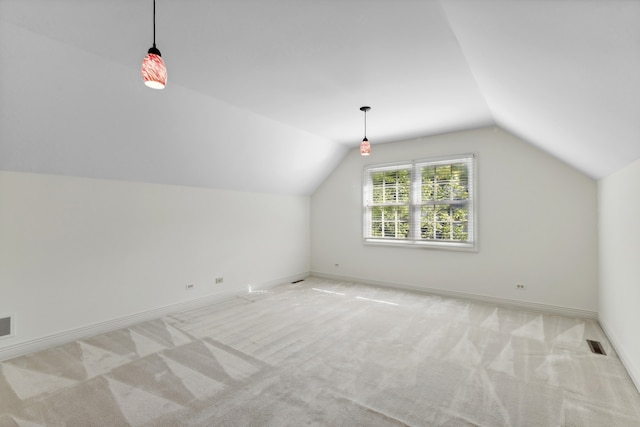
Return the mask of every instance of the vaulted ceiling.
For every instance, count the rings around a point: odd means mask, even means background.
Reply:
[[[362,105],[373,106],[367,117],[367,137],[374,144],[488,125],[498,125],[550,153],[597,180],[640,157],[640,1],[625,0],[157,0],[157,44],[168,66],[168,88],[156,92],[142,84],[139,64],[153,40],[152,0],[0,0],[0,169],[289,194],[310,194],[349,150],[359,145],[363,131]]]

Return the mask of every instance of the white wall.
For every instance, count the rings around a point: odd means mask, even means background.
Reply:
[[[371,157],[363,157],[354,149],[317,190],[311,199],[311,269],[313,274],[362,280],[428,290],[435,290],[573,309],[581,315],[595,316],[597,305],[598,254],[597,250],[597,183],[574,169],[502,130],[491,128],[475,130],[373,146]],[[364,165],[469,152],[477,152],[479,251],[475,253],[425,249],[376,247],[362,244],[362,207],[361,184]],[[526,284],[527,290],[515,290],[516,283]]]
[[[305,276],[309,273],[310,243],[309,223],[310,199],[305,196],[287,196],[115,181],[7,172],[0,172],[0,317],[14,315],[15,337],[0,339],[0,349],[76,329],[219,293],[247,292],[247,285],[262,285],[296,276]],[[225,277],[222,285],[214,285],[215,277]],[[195,290],[185,291],[187,283],[195,284]]]
[[[600,284],[599,305],[599,319],[640,391],[640,220],[640,159],[598,182],[599,198]]]

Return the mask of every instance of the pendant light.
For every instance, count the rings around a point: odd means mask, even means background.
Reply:
[[[156,12],[155,0],[153,2],[153,46],[148,51],[148,53],[143,60],[142,66],[142,70],[141,70],[145,85],[154,89],[162,89],[166,86],[167,76],[166,66],[161,56],[159,49],[157,49],[155,40]]]
[[[366,113],[372,108],[368,106],[362,106],[359,110],[364,112],[364,138],[360,146],[360,153],[362,156],[366,156],[370,155],[371,151],[371,147],[369,142],[366,136]]]

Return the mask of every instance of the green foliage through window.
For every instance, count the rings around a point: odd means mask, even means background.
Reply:
[[[449,160],[423,161],[393,166],[373,166],[365,169],[364,201],[365,205],[365,238],[371,241],[402,241],[426,244],[430,242],[473,245],[473,155]]]

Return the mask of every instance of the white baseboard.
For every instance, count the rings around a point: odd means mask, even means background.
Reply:
[[[621,344],[617,337],[602,319],[598,319],[600,325],[614,349],[636,387],[640,394],[640,369],[634,363],[632,359]]]
[[[61,345],[77,340],[131,326],[137,323],[155,319],[180,311],[196,308],[235,296],[244,295],[253,290],[266,289],[285,283],[309,277],[309,272],[307,272],[264,282],[255,283],[247,287],[248,291],[231,291],[209,295],[129,315],[106,321],[80,327],[42,337],[0,347],[0,362],[34,352]]]
[[[429,294],[447,297],[458,298],[510,308],[514,308],[559,315],[570,317],[597,319],[597,312],[587,310],[556,306],[545,304],[500,298],[475,294],[409,285],[351,277],[335,275],[312,271],[310,276],[334,280],[355,282],[409,291]]]

